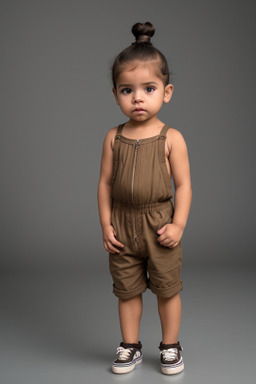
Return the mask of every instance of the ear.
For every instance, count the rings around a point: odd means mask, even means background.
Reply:
[[[114,94],[117,104],[119,105],[119,102],[116,90],[113,86],[112,90]]]
[[[163,101],[164,103],[168,103],[170,100],[172,96],[174,87],[173,86],[172,84],[168,84],[165,88],[164,93],[164,97]]]

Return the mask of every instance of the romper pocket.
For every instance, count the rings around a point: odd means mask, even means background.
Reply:
[[[120,241],[119,236],[119,232],[117,223],[116,223],[114,211],[112,209],[111,216],[111,224],[115,231],[115,238],[119,241]]]
[[[155,220],[158,220],[158,224],[155,226],[156,236],[158,237],[157,231],[165,225],[165,224],[169,224],[173,222],[174,211],[173,204],[170,205],[170,206],[164,209],[160,209],[156,211]],[[182,238],[174,248],[169,248],[171,249],[182,248]],[[168,248],[170,247],[165,247]]]
[[[115,237],[117,240],[125,245],[131,243],[132,243],[132,228],[130,216],[126,211],[119,208],[113,208],[111,214],[111,224],[116,232],[116,236]]]
[[[160,208],[154,212],[154,226],[155,232],[164,226],[165,224],[172,223],[173,219],[174,212],[172,204],[171,204],[167,207],[166,207],[163,209]]]

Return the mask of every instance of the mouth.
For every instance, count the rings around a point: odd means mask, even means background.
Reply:
[[[145,112],[145,110],[141,108],[138,108],[134,109],[134,112]]]

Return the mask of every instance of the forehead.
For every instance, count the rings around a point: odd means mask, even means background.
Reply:
[[[139,61],[134,61],[123,64],[121,69],[119,75],[117,79],[117,83],[119,83],[127,80],[131,81],[135,81],[140,80],[141,82],[148,81],[157,81],[157,82],[161,81],[161,80],[158,75],[158,62],[159,61],[156,60],[152,61],[143,62]]]

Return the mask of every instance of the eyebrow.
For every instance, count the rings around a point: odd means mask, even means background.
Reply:
[[[145,86],[146,85],[151,85],[155,84],[153,85],[159,85],[155,82],[153,81],[149,81],[151,82],[146,82],[141,84]],[[133,85],[130,84],[120,84],[118,87],[118,89],[122,87],[129,87]]]

